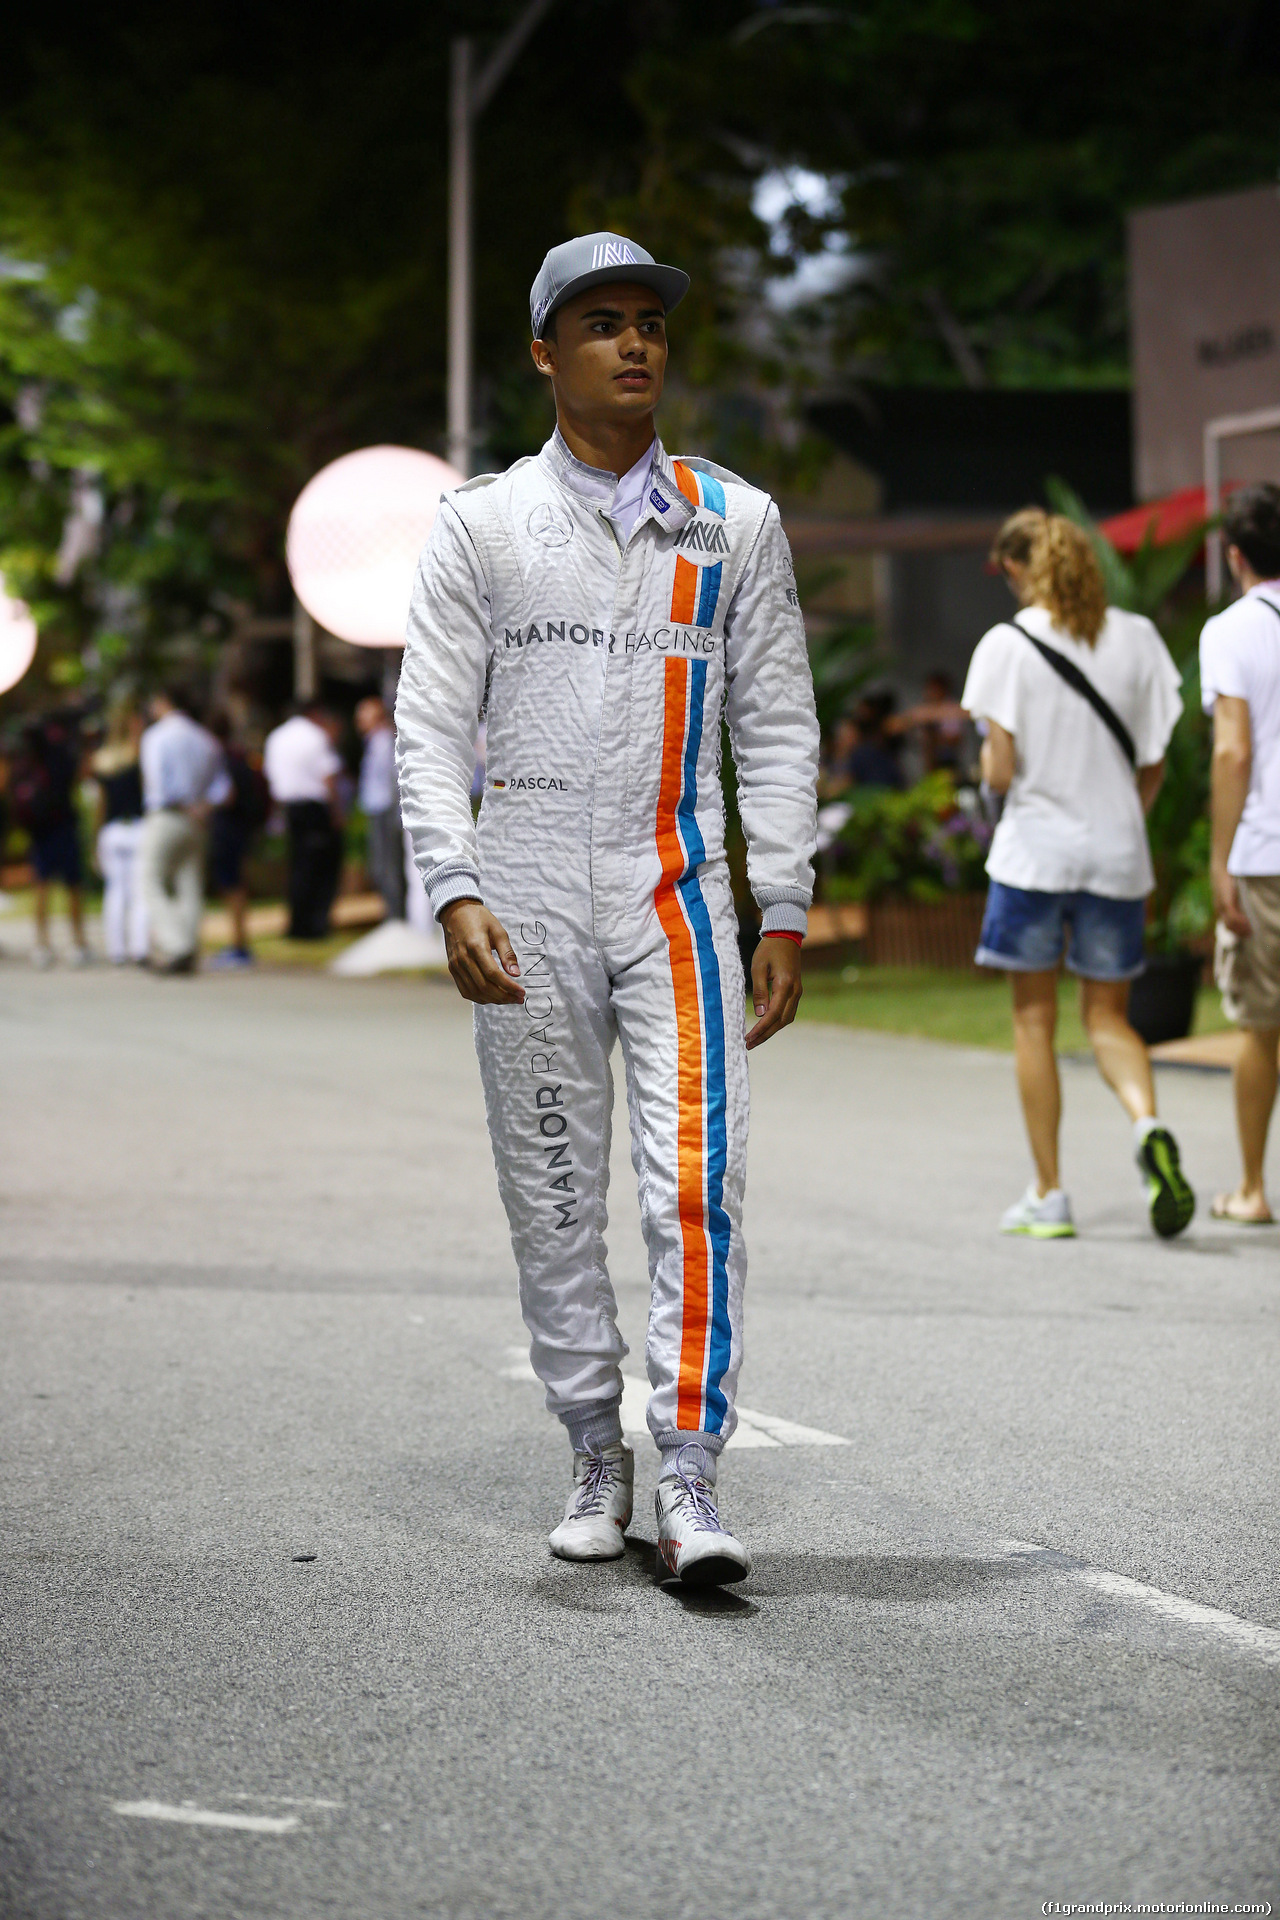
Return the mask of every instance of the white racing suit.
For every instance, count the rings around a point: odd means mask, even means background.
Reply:
[[[787,541],[769,496],[702,460],[671,461],[656,444],[650,495],[624,545],[607,516],[615,479],[576,461],[556,435],[539,456],[445,494],[417,573],[396,711],[401,809],[435,913],[457,897],[480,898],[505,926],[520,963],[524,1005],[476,1007],[475,1033],[501,1195],[508,1214],[534,1368],[558,1416],[619,1404],[623,1355],[604,1241],[612,1102],[610,1051],[620,1037],[652,1291],[647,1347],[650,1430],[662,1448],[695,1438],[716,1454],[734,1429],[746,1257],[741,1228],[748,1116],[743,979],[725,852],[720,766],[721,712],[727,713],[753,892],[768,930],[804,931],[812,887],[818,735],[804,632]],[[476,831],[468,799],[480,716],[487,718],[486,784]]]

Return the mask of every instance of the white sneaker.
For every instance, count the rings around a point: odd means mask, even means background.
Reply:
[[[1041,1198],[1033,1182],[1019,1201],[1005,1211],[1000,1220],[1000,1232],[1022,1234],[1037,1238],[1075,1237],[1069,1198],[1062,1188],[1054,1188]]]
[[[55,965],[55,956],[51,947],[46,944],[37,944],[31,951],[31,964],[38,970],[49,970]]]
[[[633,1513],[634,1453],[622,1442],[595,1453],[574,1453],[574,1490],[567,1503],[564,1519],[549,1536],[551,1553],[571,1561],[594,1561],[621,1558],[625,1549],[624,1535]]]
[[[74,948],[70,957],[70,964],[76,968],[84,968],[93,965],[93,953],[87,945],[81,945]]]
[[[751,1559],[740,1543],[722,1527],[718,1514],[714,1486],[704,1476],[706,1457],[703,1448],[695,1443],[686,1443],[677,1454],[677,1474],[660,1478],[655,1498],[658,1529],[658,1555],[670,1573],[689,1586],[712,1586],[739,1581],[751,1573]]]

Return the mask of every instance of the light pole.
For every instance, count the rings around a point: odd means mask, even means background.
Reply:
[[[453,39],[451,46],[447,439],[447,459],[463,475],[472,473],[472,300],[473,284],[472,237],[473,131],[477,121],[553,0],[530,0],[474,80],[474,41],[468,36]]]

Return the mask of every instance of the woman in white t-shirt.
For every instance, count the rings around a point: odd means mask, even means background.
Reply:
[[[1183,1230],[1195,1208],[1173,1137],[1157,1120],[1150,1058],[1127,1018],[1128,982],[1143,969],[1145,901],[1154,881],[1144,819],[1161,785],[1165,749],[1181,710],[1180,677],[1156,628],[1143,617],[1107,606],[1101,571],[1088,535],[1065,518],[1030,508],[1006,522],[991,553],[1022,604],[1016,621],[993,627],[979,642],[971,661],[961,705],[987,728],[982,751],[983,776],[1006,800],[986,864],[991,883],[976,962],[1011,975],[1017,1079],[1037,1177],[1001,1220],[1002,1231],[1048,1238],[1074,1234],[1069,1200],[1060,1185],[1058,1159],[1061,1096],[1054,1044],[1060,963],[1081,979],[1081,1013],[1100,1070],[1134,1123],[1138,1164],[1148,1190],[1153,1227],[1165,1238]],[[1111,721],[1087,698],[1088,687],[1101,697]]]

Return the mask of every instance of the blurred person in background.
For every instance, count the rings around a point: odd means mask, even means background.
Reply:
[[[163,690],[151,696],[151,723],[142,735],[140,746],[144,807],[141,853],[142,877],[153,953],[152,970],[165,975],[191,974],[197,965],[202,907],[205,829],[211,810],[230,796],[231,788],[218,740],[192,717],[188,696]]]
[[[297,940],[321,939],[329,932],[329,917],[342,872],[342,760],[336,748],[341,729],[335,716],[318,701],[307,704],[267,736],[264,752],[264,771],[273,801],[284,810],[288,832],[288,937]]]
[[[102,911],[103,944],[108,960],[117,965],[145,962],[149,948],[148,918],[141,875],[140,850],[143,827],[143,796],[140,751],[143,720],[131,701],[114,701],[108,712],[105,740],[90,757],[88,771],[97,789],[96,861],[104,883]]]
[[[959,779],[962,772],[962,749],[967,718],[963,708],[955,698],[950,675],[938,668],[925,679],[921,701],[901,714],[888,716],[884,725],[885,734],[892,740],[913,732],[918,734],[924,773],[947,770]]]
[[[1216,975],[1227,1016],[1240,1027],[1243,1045],[1234,1070],[1234,1090],[1243,1172],[1237,1188],[1214,1199],[1212,1215],[1250,1225],[1273,1221],[1265,1191],[1264,1156],[1277,1087],[1277,1050],[1280,1045],[1280,488],[1268,484],[1245,487],[1232,495],[1222,518],[1227,562],[1242,597],[1205,623],[1200,642],[1202,700],[1214,723],[1211,792],[1211,876],[1217,920]]]
[[[905,788],[906,782],[897,757],[897,744],[892,731],[895,697],[890,691],[862,696],[853,710],[858,739],[847,761],[854,786],[899,790]]]
[[[26,724],[10,772],[8,795],[11,820],[29,834],[35,879],[36,942],[32,954],[33,964],[42,969],[54,965],[49,923],[50,887],[57,880],[64,886],[73,942],[72,965],[86,965],[91,958],[84,929],[80,835],[76,806],[78,755],[74,726],[64,718],[56,715]]]
[[[382,699],[371,696],[361,700],[355,710],[355,724],[364,741],[357,797],[368,826],[368,873],[383,900],[389,920],[405,918],[406,872],[404,834],[401,821],[395,763],[395,729]]]
[[[1161,785],[1165,749],[1181,710],[1180,677],[1156,628],[1139,615],[1107,607],[1102,575],[1088,536],[1066,518],[1029,508],[1006,521],[991,553],[1022,605],[1016,620],[990,629],[974,651],[963,696],[964,710],[989,724],[982,750],[982,776],[1006,801],[986,865],[991,881],[976,963],[1010,973],[1018,1083],[1036,1177],[1001,1220],[1001,1231],[1047,1238],[1074,1234],[1070,1203],[1059,1182],[1060,1085],[1054,1045],[1060,962],[1081,979],[1081,1015],[1100,1071],[1133,1122],[1135,1153],[1156,1233],[1169,1238],[1187,1226],[1195,1208],[1172,1133],[1158,1122],[1150,1056],[1127,1016],[1129,982],[1144,968],[1145,897],[1155,884],[1144,819]]]
[[[231,921],[231,941],[210,959],[209,966],[221,970],[250,966],[253,961],[247,934],[248,891],[244,877],[244,864],[254,837],[267,820],[269,797],[265,779],[235,740],[231,719],[223,712],[211,719],[210,730],[221,746],[230,792],[210,813],[208,837],[208,872],[211,888],[225,904]]]
[[[851,769],[852,757],[859,743],[858,727],[850,710],[839,715],[836,719],[829,738],[825,745],[820,769],[819,792],[824,799],[833,800],[842,797],[853,785],[853,777]]]
[[[894,694],[887,692],[862,696],[850,710],[839,717],[834,728],[829,755],[822,774],[821,791],[824,798],[836,799],[854,788],[902,790],[906,784],[887,725],[894,706]]]

